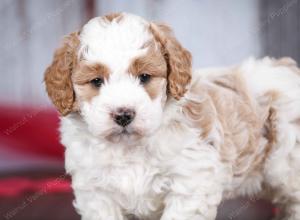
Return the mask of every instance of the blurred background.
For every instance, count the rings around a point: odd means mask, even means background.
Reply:
[[[59,143],[58,128],[58,115],[47,99],[43,83],[43,72],[51,61],[53,53],[64,35],[78,29],[91,18],[113,12],[125,11],[137,14],[149,20],[162,21],[168,23],[173,29],[180,42],[192,52],[194,68],[229,65],[238,63],[250,56],[261,57],[267,55],[276,57],[289,56],[300,62],[300,0],[246,0],[242,1],[230,0],[100,0],[0,0],[0,72],[1,76],[0,83],[0,219],[32,220],[43,219],[80,219],[72,207],[72,195],[69,183],[69,177],[64,174],[63,161],[63,148]],[[237,200],[227,201],[220,206],[218,220],[228,219],[245,220],[252,219],[265,220],[270,219],[278,211],[268,203],[254,198],[242,198]]]

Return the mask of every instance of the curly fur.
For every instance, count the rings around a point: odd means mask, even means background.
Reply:
[[[54,61],[46,71],[45,81],[49,96],[62,115],[61,120],[61,141],[66,148],[65,157],[66,170],[72,177],[72,185],[75,195],[74,205],[84,220],[121,220],[136,217],[140,219],[185,220],[215,220],[218,206],[222,200],[242,195],[265,196],[283,207],[282,215],[285,219],[294,220],[300,219],[300,103],[300,84],[299,69],[293,60],[286,58],[278,60],[269,58],[260,60],[250,59],[238,66],[223,68],[203,69],[191,72],[191,54],[180,45],[167,26],[148,22],[136,16],[123,13],[90,20],[78,35],[72,34],[54,56]],[[123,129],[114,122],[112,116],[115,110],[121,107],[134,110],[136,116],[131,124]],[[146,85],[138,81],[139,74],[149,73],[153,77]],[[90,83],[96,77],[102,77],[104,83],[98,88]]]
[[[75,98],[73,90],[73,85],[71,79],[71,74],[77,62],[77,51],[79,44],[78,33],[75,32],[65,37],[62,47],[56,50],[53,60],[52,64],[48,67],[45,73],[45,80],[47,92],[53,103],[62,115],[66,115],[72,111]]]

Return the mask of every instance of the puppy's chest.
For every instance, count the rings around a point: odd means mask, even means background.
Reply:
[[[84,180],[81,186],[79,186],[75,183],[72,183],[80,187],[84,187],[90,186],[92,190],[96,189],[100,189],[100,193],[103,191],[120,204],[123,209],[140,216],[149,214],[149,212],[159,209],[162,204],[162,200],[168,188],[170,180],[165,174],[165,170],[157,160],[149,155],[146,151],[137,149],[125,152],[120,149],[111,149],[113,150],[104,151],[98,154],[98,153],[86,152],[91,155],[85,157],[90,158],[90,163],[86,164],[79,170],[75,176],[80,176],[79,180]],[[138,210],[143,210],[143,213],[134,213]],[[78,178],[74,177],[73,182]]]
[[[66,168],[72,175],[74,190],[87,189],[100,193],[104,192],[120,204],[123,209],[138,216],[150,216],[162,208],[164,197],[170,189],[173,178],[172,174],[176,168],[178,163],[176,159],[181,156],[181,150],[185,147],[196,143],[196,136],[193,132],[168,127],[168,129],[162,129],[144,146],[135,146],[131,148],[124,146],[105,146],[97,141],[93,142],[89,139],[82,139],[75,141],[72,139],[71,144],[67,144],[66,155]]]
[[[101,174],[101,178],[103,178],[107,184],[102,185],[106,190],[110,188],[114,191],[116,190],[125,193],[132,195],[134,194],[138,195],[147,194],[151,191],[152,185],[158,178],[163,172],[161,168],[154,164],[152,164],[152,159],[142,157],[135,160],[124,158],[115,158],[107,164],[98,168]],[[97,180],[98,184],[104,182]]]

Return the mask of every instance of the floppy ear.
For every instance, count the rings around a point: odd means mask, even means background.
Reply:
[[[150,30],[153,34],[155,39],[161,44],[163,50],[164,56],[167,62],[168,68],[168,91],[174,98],[178,100],[183,96],[186,91],[186,87],[191,80],[191,64],[192,60],[190,52],[181,46],[181,45],[174,36],[171,28],[164,24],[152,23],[150,25]]]
[[[49,97],[60,113],[64,116],[71,112],[73,108],[75,97],[72,84],[71,77],[72,72],[77,62],[77,52],[79,44],[78,32],[74,32],[64,38],[62,46],[55,51],[54,57],[52,62],[50,66],[46,69],[44,78],[47,92]]]

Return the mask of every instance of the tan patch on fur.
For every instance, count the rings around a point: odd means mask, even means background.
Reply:
[[[78,32],[74,32],[64,38],[63,45],[55,51],[54,57],[51,65],[46,69],[44,78],[48,95],[60,113],[65,116],[69,113],[74,110],[74,106],[73,106],[75,99],[72,82],[71,79],[71,75],[77,63],[77,52],[79,44]]]
[[[183,111],[190,120],[193,126],[201,129],[201,139],[206,139],[211,141],[220,153],[221,160],[226,163],[233,165],[232,170],[235,177],[245,177],[256,171],[265,160],[271,149],[276,137],[275,130],[273,122],[275,115],[269,104],[261,105],[250,97],[244,80],[237,69],[232,69],[232,73],[228,75],[218,76],[212,80],[213,84],[199,81],[194,84],[186,97],[187,101],[183,107]],[[211,140],[210,134],[213,132],[213,137],[219,134],[220,143],[215,143],[215,140]],[[264,138],[263,134],[263,129],[267,130]]]
[[[135,59],[130,66],[128,72],[133,75],[137,77],[141,74],[145,73],[151,75],[151,78],[152,77],[150,81],[144,85],[145,89],[151,98],[152,99],[156,98],[157,96],[161,91],[161,86],[162,80],[166,80],[167,76],[167,64],[159,47],[156,47],[155,42],[152,41],[147,43],[148,50],[146,54],[142,56]]]
[[[299,126],[300,126],[300,118],[297,119],[292,122],[296,124]]]
[[[300,70],[297,65],[297,62],[291,58],[289,57],[282,57],[284,58],[276,59],[272,59],[273,63],[273,65],[278,66],[284,66],[288,67],[297,74],[299,74],[300,76]]]
[[[268,141],[268,142],[264,149],[264,153],[260,155],[258,155],[258,157],[256,161],[255,167],[260,168],[262,168],[263,165],[270,153],[273,148],[272,148],[275,144],[277,141],[277,118],[277,114],[276,110],[272,107],[270,107],[269,110],[269,114],[267,120],[266,120],[264,125],[265,129],[265,136]]]
[[[168,91],[175,99],[179,100],[185,93],[187,91],[186,86],[190,83],[191,79],[191,60],[192,60],[190,52],[183,48],[174,36],[170,28],[166,25],[162,24],[153,23],[149,25],[149,30],[153,35],[155,40],[160,43],[163,51],[163,54],[167,62],[168,66]]]
[[[262,146],[261,152],[255,155],[255,161],[252,166],[252,170],[253,172],[258,171],[260,172],[263,168],[264,164],[271,152],[273,148],[273,147],[277,141],[277,132],[278,134],[277,125],[277,112],[275,108],[273,107],[273,103],[279,98],[280,94],[278,91],[276,91],[270,90],[258,98],[257,103],[258,101],[259,109],[260,109],[259,113],[261,120],[263,123],[263,128],[261,131],[261,135],[267,142],[266,144]]]
[[[147,73],[154,77],[162,77],[166,78],[167,76],[167,64],[162,54],[160,49],[155,49],[154,42],[152,42],[152,43],[149,47],[148,45],[148,50],[146,54],[135,59],[130,66],[128,71],[135,76],[137,76],[141,74],[142,73]]]
[[[165,79],[163,78],[154,77],[149,83],[145,85],[145,89],[148,94],[152,100],[156,98],[161,92],[161,90],[165,89],[166,87],[166,83],[164,84]]]
[[[274,65],[283,66],[281,65],[286,66],[297,66],[297,62],[291,58],[289,57],[283,57],[279,59],[274,59]]]
[[[222,94],[220,98],[217,93],[212,96],[217,109],[219,110],[219,119],[224,129],[225,144],[221,147],[221,157],[224,161],[228,161],[227,153],[231,151],[228,149],[234,146],[236,151],[236,157],[234,163],[234,175],[237,176],[250,171],[251,165],[255,160],[255,155],[258,150],[259,144],[259,136],[260,130],[263,126],[257,112],[255,105],[249,96],[247,89],[243,80],[237,72],[227,79],[226,80],[228,83],[233,81],[233,85],[227,87],[233,88],[230,94],[230,100],[225,98],[229,95]]]
[[[72,79],[75,84],[82,85],[88,83],[92,80],[99,77],[104,79],[108,79],[110,71],[108,67],[102,64],[98,63],[89,63],[85,61],[80,61],[77,67],[72,76]]]
[[[73,74],[72,76],[72,80],[74,84],[75,92],[76,90],[77,99],[83,101],[89,101],[95,96],[99,94],[99,88],[97,88],[90,83],[92,79],[99,78],[106,80],[108,79],[110,71],[108,67],[102,64],[96,63],[91,64],[85,61],[80,61],[76,70]]]
[[[233,92],[240,92],[237,89],[237,82],[237,75],[229,74],[225,74],[220,76],[219,76],[214,79],[213,78],[213,83],[214,83],[219,86],[227,89],[232,91]],[[234,68],[233,70],[232,68],[232,72],[238,71],[238,70]]]
[[[252,153],[254,153],[253,163],[250,170],[254,171],[262,168],[263,165],[268,155],[269,155],[273,145],[275,144],[277,135],[276,134],[277,130],[276,129],[276,110],[271,106],[280,96],[279,92],[275,91],[269,91],[259,97],[257,101],[257,106],[252,110],[256,110],[256,117],[260,116],[255,120],[263,126],[260,131],[264,130],[264,136],[267,140],[267,144],[261,147],[261,149],[252,152],[249,147],[246,151],[238,153],[241,155],[247,155],[251,156]],[[244,97],[248,96],[245,89],[242,90],[238,88],[244,84],[241,80],[238,75],[230,74],[232,75],[225,75],[214,80],[214,83],[222,87],[230,90],[236,93],[241,93],[239,92],[244,91]],[[243,100],[249,100],[249,97]],[[241,161],[244,160],[241,156]],[[235,68],[233,71],[237,71]]]
[[[115,21],[118,23],[119,22],[122,20],[123,16],[121,13],[111,13],[102,17],[104,18],[108,21],[110,22]]]
[[[193,123],[195,127],[201,128],[201,133],[200,135],[202,139],[208,138],[209,133],[211,132],[214,124],[217,117],[217,112],[214,105],[213,101],[210,96],[208,92],[208,87],[205,85],[201,83],[195,83],[191,88],[189,92],[190,94],[197,95],[197,99],[190,99],[187,97],[188,101],[184,107],[183,110],[184,114],[185,114],[195,123]]]

